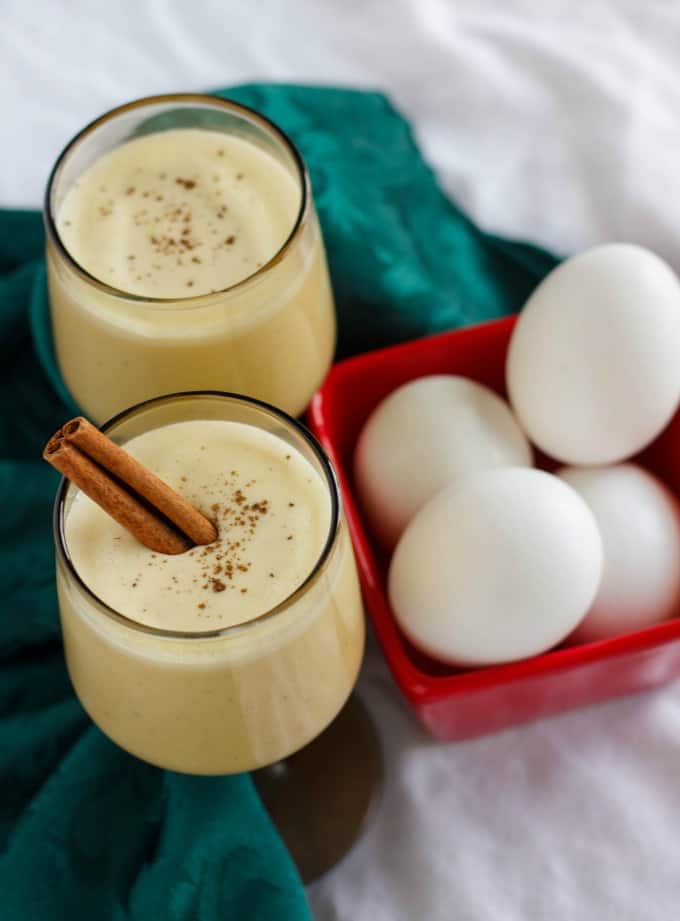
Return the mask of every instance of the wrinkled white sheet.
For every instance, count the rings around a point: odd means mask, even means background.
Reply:
[[[569,252],[599,240],[628,239],[648,245],[680,267],[680,6],[668,0],[567,0],[541,3],[516,0],[270,0],[255,2],[111,2],[2,0],[0,39],[0,204],[38,206],[49,167],[64,143],[87,119],[129,98],[154,92],[208,87],[255,79],[338,83],[383,88],[414,123],[420,144],[448,192],[485,227]],[[318,921],[673,921],[680,909],[680,685],[464,744],[433,744],[406,710],[375,649],[369,655],[361,683],[380,727],[389,767],[382,808],[362,841],[338,869],[309,892]]]

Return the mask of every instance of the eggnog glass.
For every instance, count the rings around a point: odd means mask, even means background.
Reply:
[[[210,96],[183,94],[145,98],[122,106],[93,121],[70,142],[56,162],[48,183],[45,205],[49,297],[56,358],[65,383],[84,413],[98,423],[134,404],[164,394],[188,390],[236,391],[274,404],[295,416],[302,412],[330,365],[335,343],[335,317],[324,249],[307,173],[298,150],[282,131],[261,115],[237,103]]]
[[[132,754],[160,767],[197,774],[229,774],[268,765],[291,754],[319,735],[342,708],[356,681],[364,644],[364,622],[354,558],[331,466],[315,440],[300,424],[271,407],[239,396],[205,392],[173,395],[149,401],[122,413],[104,427],[108,435],[120,444],[149,431],[188,420],[222,420],[240,422],[271,434],[302,456],[318,476],[330,508],[330,528],[319,558],[300,586],[278,605],[245,622],[221,629],[204,629],[198,613],[192,630],[163,629],[133,621],[124,610],[114,610],[89,589],[75,568],[68,547],[68,516],[78,489],[63,480],[56,499],[54,520],[58,595],[66,659],[72,683],[83,706],[103,732]],[[158,602],[161,617],[164,602],[159,591]]]

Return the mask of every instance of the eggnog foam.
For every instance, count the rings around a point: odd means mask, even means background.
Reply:
[[[63,243],[75,261],[94,277],[119,290],[144,297],[168,299],[187,298],[225,289],[252,275],[278,252],[292,231],[300,204],[300,190],[294,178],[279,162],[252,142],[216,131],[197,129],[173,129],[136,138],[116,147],[94,162],[67,192],[57,212],[57,228]]]
[[[314,569],[329,534],[331,512],[327,490],[318,473],[298,451],[274,435],[250,425],[229,421],[204,420],[179,422],[149,431],[127,442],[124,447],[215,522],[220,537],[214,543],[173,557],[150,551],[81,492],[75,496],[65,520],[66,544],[74,567],[87,586],[112,609],[139,623],[170,630],[189,631],[215,630],[251,620],[276,606],[294,592]]]

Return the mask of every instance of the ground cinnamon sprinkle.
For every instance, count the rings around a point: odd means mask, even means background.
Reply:
[[[162,171],[148,187],[141,189],[139,184],[129,186],[124,190],[127,196],[136,195],[143,199],[148,199],[157,204],[151,213],[145,208],[134,213],[134,225],[141,228],[147,227],[152,231],[147,238],[152,253],[158,256],[171,256],[178,267],[186,264],[179,258],[200,249],[203,258],[191,254],[191,262],[197,264],[210,263],[212,254],[222,249],[230,249],[237,241],[237,234],[231,233],[224,236],[208,222],[201,235],[202,239],[197,236],[194,217],[189,197],[185,200],[178,200],[172,189],[178,187],[183,194],[199,188],[199,180],[182,176],[169,177]],[[217,182],[213,192],[215,209],[214,220],[225,221],[229,208],[221,199],[224,191],[219,184],[220,177],[216,175],[212,178]],[[99,209],[102,218],[112,214],[112,202],[104,201]],[[196,283],[194,279],[185,279],[185,287],[194,287]],[[160,261],[152,266],[155,271],[163,271]],[[218,156],[224,156],[224,151],[219,149]],[[237,173],[236,178],[243,178],[243,173]],[[217,236],[218,240],[213,240],[207,235]]]
[[[194,587],[200,586],[206,594],[204,600],[198,602],[197,607],[207,617],[223,617],[225,601],[209,601],[217,594],[236,590],[239,595],[248,595],[249,587],[247,581],[253,571],[253,561],[247,558],[249,546],[262,522],[269,516],[275,515],[269,497],[263,497],[254,492],[257,488],[256,481],[251,479],[239,482],[240,477],[238,471],[232,469],[224,483],[226,495],[222,501],[213,501],[209,506],[209,514],[218,531],[218,539],[212,543],[192,548],[187,555],[193,559],[197,568],[189,575],[189,584]],[[173,575],[167,586],[168,590],[182,592],[187,588]],[[178,478],[180,483],[187,484],[191,478],[181,474]],[[148,565],[157,565],[165,560],[154,557]],[[283,502],[283,509],[294,507],[294,503]],[[268,578],[275,578],[275,572],[267,572]],[[292,539],[292,533],[287,539]]]
[[[167,565],[173,559],[160,552],[154,543],[139,565],[143,572],[131,572],[127,585],[143,593],[148,589],[151,576],[147,569],[153,567],[154,586],[168,592],[186,596],[193,611],[206,612],[200,618],[203,625],[254,606],[254,597],[262,586],[262,578],[276,579],[277,573],[265,570],[270,538],[278,543],[277,552],[283,551],[282,541],[301,536],[295,531],[299,512],[288,512],[297,504],[290,500],[295,493],[279,494],[281,485],[277,477],[260,477],[260,483],[235,469],[228,472],[223,468],[208,465],[205,481],[199,472],[200,451],[208,449],[206,444],[191,443],[192,455],[177,460],[186,467],[175,468],[174,482],[167,484],[179,503],[197,503],[193,510],[211,531],[210,542],[189,543],[176,552],[186,556],[178,569]],[[252,587],[251,604],[246,600],[234,606],[234,599],[249,593]],[[295,561],[298,555],[290,549],[286,555]],[[285,466],[279,453],[278,462],[285,473]],[[264,560],[257,552],[264,548]],[[268,483],[273,491],[267,496]],[[214,599],[225,592],[224,598]]]

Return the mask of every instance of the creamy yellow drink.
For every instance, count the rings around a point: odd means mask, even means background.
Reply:
[[[337,520],[327,479],[289,440],[246,422],[211,418],[162,424],[125,441],[125,448],[217,523],[218,541],[173,557],[151,552],[72,486],[63,507],[62,533],[66,554],[58,554],[58,588],[66,655],[71,677],[81,702],[101,729],[127,750],[152,763],[180,771],[211,774],[237,772],[272,763],[306,744],[332,720],[354,686],[363,650],[364,626],[353,553],[343,520]]]
[[[81,156],[84,168],[77,173],[66,152],[52,179],[48,195],[48,279],[55,351],[64,380],[76,401],[94,421],[101,422],[130,405],[164,393],[201,389],[241,392],[271,402],[296,416],[303,410],[331,362],[335,339],[334,311],[323,245],[304,170],[285,140],[270,127],[249,123],[249,136],[201,127],[177,127],[129,138],[96,156],[85,146],[116,125],[116,113],[73,145],[72,157]],[[246,111],[216,99],[208,107]]]

